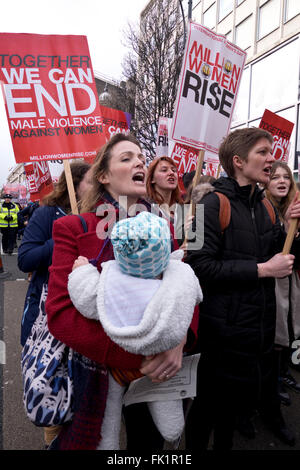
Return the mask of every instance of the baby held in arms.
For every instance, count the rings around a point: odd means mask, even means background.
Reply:
[[[195,306],[202,301],[202,292],[198,280],[190,266],[182,262],[183,250],[177,250],[171,254],[171,237],[169,227],[166,220],[148,212],[141,212],[137,216],[119,221],[114,225],[110,239],[116,259],[101,263],[101,272],[85,258],[81,256],[74,262],[73,269],[69,275],[68,288],[71,300],[78,311],[87,318],[100,321],[107,335],[116,343],[128,352],[149,356],[172,349],[181,343],[186,335],[194,313]],[[131,371],[111,369],[109,377],[109,389],[102,429],[102,439],[98,448],[104,450],[119,449],[119,435],[121,423],[122,399],[129,381],[142,376],[138,370],[136,374]],[[166,441],[174,441],[181,435],[184,425],[184,418],[182,400],[147,402],[154,423]]]

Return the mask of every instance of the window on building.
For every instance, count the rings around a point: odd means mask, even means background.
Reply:
[[[300,1],[298,0],[285,0],[285,21],[288,21],[298,14],[300,14]]]
[[[197,23],[202,23],[202,22],[201,5],[200,3],[199,7],[197,6],[193,9],[192,16],[193,20]]]
[[[232,121],[233,126],[241,122],[245,122],[248,118],[249,99],[250,83],[250,67],[248,67],[243,70],[243,72],[238,92],[236,103],[234,109]]]
[[[283,109],[294,104],[297,99],[299,67],[299,38],[267,56],[252,65],[251,89],[250,119],[254,119],[262,115],[265,109],[278,110]]]
[[[250,47],[252,43],[253,31],[253,19],[252,15],[251,15],[238,25],[236,26],[235,31],[235,44],[239,46],[241,48],[245,50],[249,47]]]
[[[216,3],[213,3],[210,8],[205,11],[203,15],[203,20],[204,26],[205,26],[210,29],[212,29],[215,27],[216,23]]]
[[[235,126],[231,126],[230,130],[232,131],[240,128],[244,128],[248,126],[247,125],[246,123],[242,123],[242,124]]]
[[[199,1],[196,0],[195,2],[195,6],[192,7],[195,8],[199,7],[200,9],[201,0]]]
[[[295,146],[296,125],[295,124],[290,138],[289,146],[290,150],[289,153],[289,159],[288,164],[292,167],[290,168],[294,168],[294,158],[295,152],[294,154]],[[290,121],[291,122],[295,123],[296,116],[295,115],[295,106],[293,106],[289,108],[282,111],[276,112],[277,115],[282,117]]]
[[[230,31],[225,34],[225,35],[228,41],[233,42],[233,33],[234,32]]]
[[[260,118],[249,122],[248,126],[249,128],[252,127],[259,127],[260,122],[261,120],[261,116]]]
[[[270,0],[259,8],[258,23],[258,40],[265,36],[279,27],[280,21],[280,0]]]
[[[233,4],[232,0],[219,0],[219,21],[220,21],[228,15],[233,9]]]

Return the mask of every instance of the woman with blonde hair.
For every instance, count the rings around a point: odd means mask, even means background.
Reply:
[[[276,208],[278,212],[280,220],[284,223],[284,217],[288,208],[292,201],[295,196],[297,190],[297,186],[292,174],[291,170],[286,162],[279,161],[275,161],[272,166],[270,176],[270,182],[265,192],[267,197],[272,203]]]
[[[284,278],[277,278],[275,290],[276,296],[276,333],[275,340],[276,348],[279,352],[280,362],[280,367],[279,390],[281,401],[286,404],[290,404],[290,398],[285,389],[285,386],[300,394],[300,385],[291,374],[289,370],[289,365],[291,354],[291,346],[294,340],[300,337],[300,282],[299,275],[294,266],[292,274]],[[270,181],[265,192],[267,197],[277,209],[281,223],[285,225],[285,218],[289,207],[296,194],[297,187],[290,169],[286,162],[276,161],[272,166],[270,176]]]

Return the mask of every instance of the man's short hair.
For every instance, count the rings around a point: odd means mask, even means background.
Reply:
[[[273,142],[273,138],[271,134],[267,131],[260,128],[253,127],[249,128],[245,128],[237,129],[232,132],[224,139],[219,148],[219,156],[220,162],[223,168],[226,172],[229,177],[235,177],[235,169],[233,163],[233,159],[234,155],[238,155],[241,159],[246,160],[250,151],[260,139],[265,138],[272,144]]]

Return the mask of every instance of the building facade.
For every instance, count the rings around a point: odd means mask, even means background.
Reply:
[[[110,77],[103,74],[98,71],[94,70],[94,75],[96,87],[100,105],[111,107],[110,106],[113,100],[114,102],[114,97],[118,94],[121,84],[117,81]]]
[[[298,159],[300,155],[300,71],[299,67],[300,59],[300,0],[205,0],[199,1],[193,0],[192,19],[215,31],[219,34],[223,34],[232,42],[236,44],[247,52],[247,57],[232,121],[232,128],[258,126],[265,108],[295,123],[291,139],[289,165],[293,171],[296,179],[300,179],[298,173]]]
[[[7,183],[14,184],[25,184],[26,177],[25,176],[24,164],[22,163],[16,164],[10,171],[7,178]]]

